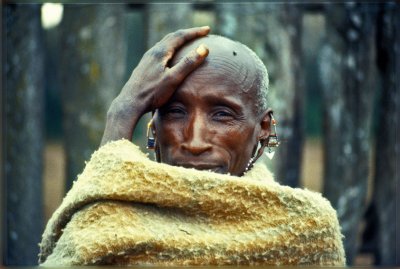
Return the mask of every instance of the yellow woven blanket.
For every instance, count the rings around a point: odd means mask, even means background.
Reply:
[[[269,171],[263,166],[256,166],[243,177],[237,177],[160,164],[150,160],[134,145],[125,139],[107,144],[94,153],[83,172],[47,224],[40,246],[39,262],[45,266],[104,264],[131,265],[136,264],[175,265],[222,265],[253,264],[276,265],[303,264],[310,265],[345,265],[345,260],[341,234],[336,214],[329,202],[319,194],[304,190],[282,186],[274,181]]]

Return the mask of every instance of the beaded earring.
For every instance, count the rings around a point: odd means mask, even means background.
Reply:
[[[245,169],[245,173],[246,172],[253,166],[254,162],[254,158],[250,158],[250,159]]]
[[[148,122],[147,127],[147,131],[146,135],[147,139],[147,149],[155,149],[156,140],[153,135],[154,135],[153,130],[153,118]]]

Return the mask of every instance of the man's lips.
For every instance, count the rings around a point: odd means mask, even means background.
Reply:
[[[216,172],[218,173],[223,168],[220,166],[215,164],[201,163],[184,162],[180,162],[175,164],[177,166],[179,166],[187,168],[193,168],[197,170],[204,170]]]

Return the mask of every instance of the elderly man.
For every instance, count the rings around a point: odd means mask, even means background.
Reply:
[[[266,95],[268,84],[267,70],[259,58],[246,46],[223,37],[209,35],[209,26],[178,31],[167,36],[146,53],[119,95],[113,102],[109,110],[101,148],[94,154],[76,183],[48,223],[41,244],[40,262],[49,265],[111,264],[122,265],[152,264],[165,265],[206,265],[252,264],[287,265],[291,264],[322,265],[344,265],[345,260],[340,230],[336,215],[329,202],[316,193],[282,186],[275,182],[265,166],[254,163],[266,148],[277,145],[272,112],[267,106]],[[150,110],[155,115],[149,126],[149,146],[155,149],[157,162],[151,161],[129,141],[139,119]]]
[[[154,128],[158,161],[172,165],[208,170],[235,175],[242,175],[254,154],[259,143],[266,147],[270,132],[271,110],[267,109],[266,95],[268,84],[268,77],[266,69],[258,57],[244,45],[219,36],[204,36],[210,31],[208,27],[177,31],[167,36],[147,52],[118,97],[114,101],[109,111],[106,129],[102,143],[122,138],[131,139],[132,133],[139,118],[147,112],[156,110]]]

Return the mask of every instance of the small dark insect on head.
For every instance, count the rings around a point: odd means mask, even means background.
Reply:
[[[237,55],[236,51],[233,51],[233,55],[236,56]]]

